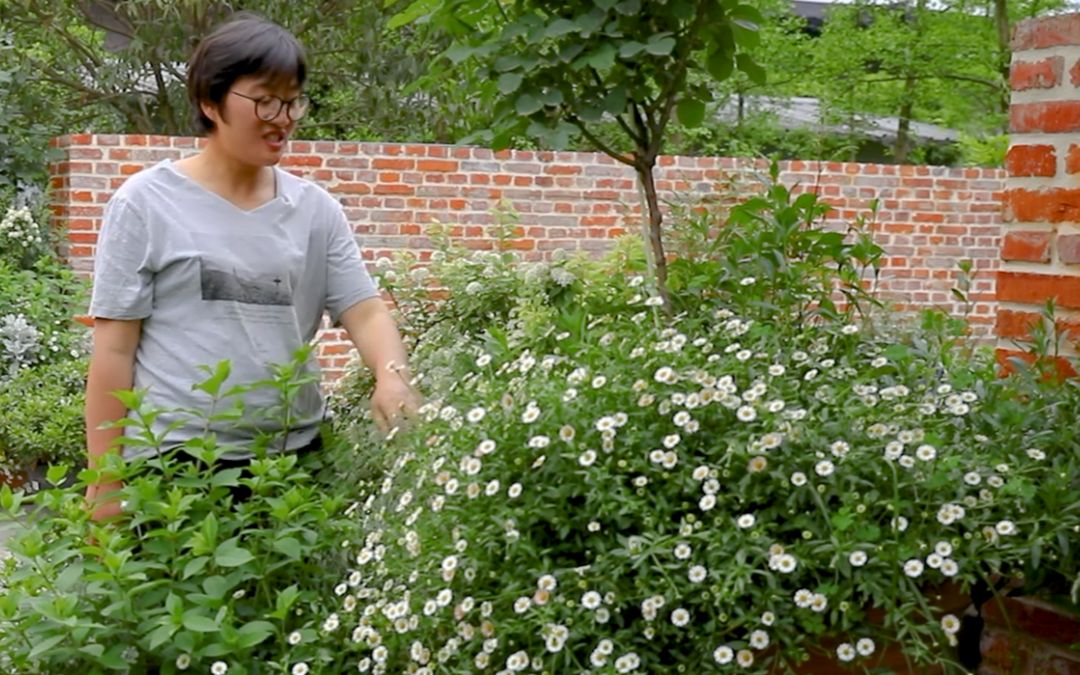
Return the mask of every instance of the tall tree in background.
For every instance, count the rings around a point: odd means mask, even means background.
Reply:
[[[312,67],[310,85],[316,96],[312,114],[299,131],[347,138],[449,141],[464,133],[483,112],[472,103],[459,83],[445,82],[418,93],[408,89],[445,45],[422,25],[404,33],[385,30],[389,14],[380,0],[307,0],[300,2],[209,0],[81,0],[0,0],[0,29],[18,52],[19,66],[36,75],[32,90],[58,95],[65,110],[82,112],[74,117],[92,130],[185,135],[193,130],[183,84],[185,64],[198,39],[234,11],[253,10],[291,29],[308,47]],[[39,113],[48,116],[54,111],[44,106]]]
[[[676,117],[688,127],[702,124],[713,92],[700,73],[718,81],[728,79],[737,68],[758,81],[764,81],[764,72],[746,51],[758,45],[757,27],[762,17],[755,7],[732,0],[670,0],[662,3],[639,0],[521,0],[507,5],[497,0],[415,0],[395,21],[395,26],[423,22],[442,27],[457,39],[445,55],[457,65],[471,61],[496,85],[493,123],[475,137],[502,148],[521,135],[535,138],[549,147],[566,147],[577,134],[597,149],[634,169],[643,192],[648,220],[646,246],[661,298],[669,309],[666,264],[662,239],[662,215],[653,174],[670,123]],[[596,130],[606,122],[616,124],[629,141],[629,153],[609,144]]]

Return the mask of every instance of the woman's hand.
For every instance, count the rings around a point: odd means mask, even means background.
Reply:
[[[392,428],[400,426],[403,422],[415,414],[420,404],[420,396],[409,386],[404,377],[399,377],[394,374],[378,380],[371,401],[373,418],[377,426],[384,434],[388,433]]]

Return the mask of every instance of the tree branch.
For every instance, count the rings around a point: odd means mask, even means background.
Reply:
[[[623,153],[618,152],[594,134],[586,127],[584,122],[574,115],[568,115],[567,120],[581,131],[582,135],[599,150],[619,162],[632,167],[636,166],[635,162],[624,157]]]

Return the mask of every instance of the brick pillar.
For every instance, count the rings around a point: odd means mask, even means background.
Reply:
[[[1051,298],[1055,299],[1059,324],[1075,336],[1080,335],[1080,241],[1080,157],[1080,13],[1034,19],[1019,24],[1014,31],[1011,73],[1010,144],[1006,162],[1008,171],[1001,249],[1002,265],[997,282],[997,331],[1001,341],[1000,357],[1015,353],[1013,341],[1027,337],[1032,325],[1039,321],[1040,308]]]

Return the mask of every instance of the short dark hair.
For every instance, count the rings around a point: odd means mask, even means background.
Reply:
[[[306,56],[302,45],[289,31],[259,15],[248,12],[234,14],[198,44],[188,64],[187,77],[188,96],[193,108],[195,125],[203,132],[208,133],[214,130],[214,122],[203,113],[200,103],[209,102],[219,107],[237,79],[247,76],[264,76],[271,82],[287,82],[302,87],[306,79]]]

